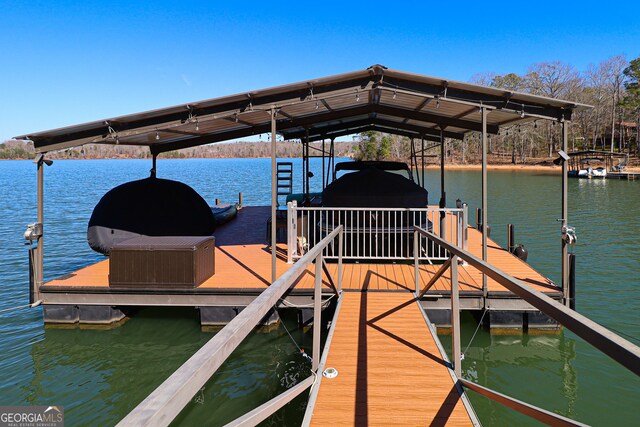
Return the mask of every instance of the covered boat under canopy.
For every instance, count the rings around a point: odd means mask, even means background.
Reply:
[[[330,207],[396,207],[411,208],[426,207],[428,203],[428,191],[405,177],[398,174],[372,167],[344,175],[333,182],[323,191],[323,205]]]
[[[213,212],[205,200],[192,187],[177,181],[151,177],[145,179],[129,182],[114,188],[105,194],[96,206],[89,221],[87,234],[89,245],[96,251],[108,256],[114,244],[124,240],[142,235],[147,236],[211,236],[215,228],[215,220]]]

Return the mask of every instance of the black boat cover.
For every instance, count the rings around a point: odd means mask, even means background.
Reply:
[[[96,206],[89,221],[87,235],[90,247],[96,251],[108,255],[113,245],[124,240],[141,235],[150,236],[209,236],[213,234],[215,226],[215,218],[206,201],[191,187],[181,182],[156,178],[147,178],[126,183],[114,188],[105,194]]]
[[[356,172],[349,173],[337,179],[324,189],[323,196],[323,205],[329,207],[426,207],[428,203],[428,191],[405,177],[395,173],[386,172],[377,168],[367,168]]]

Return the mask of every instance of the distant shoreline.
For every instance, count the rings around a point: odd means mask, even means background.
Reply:
[[[487,163],[487,170],[510,172],[542,172],[561,173],[562,169],[561,166],[550,164],[518,164],[492,163]],[[478,171],[482,169],[482,164],[467,164],[445,163],[445,170],[468,171]],[[226,159],[230,160],[235,159],[270,159],[270,157],[186,157],[184,158],[177,158],[159,159],[160,161],[165,160],[214,159]],[[132,157],[118,157],[114,158],[76,158],[54,159],[52,160],[69,160],[73,161],[80,160],[146,160],[150,161],[150,159],[143,159]],[[440,170],[439,164],[426,164],[424,170]],[[624,171],[633,172],[640,172],[640,166],[628,166]],[[33,160],[26,158],[19,159],[0,159],[0,162],[5,161],[18,161]],[[286,158],[290,159],[290,157],[281,157]]]

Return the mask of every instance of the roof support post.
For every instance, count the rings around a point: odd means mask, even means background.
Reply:
[[[158,154],[156,153],[152,153],[152,168],[150,172],[151,179],[152,178],[156,178],[157,168],[157,158]]]
[[[322,190],[324,190],[325,182],[325,154],[326,156],[325,149],[325,139],[323,135],[322,142]]]
[[[44,282],[44,224],[44,166],[45,162],[44,155],[43,155],[37,159],[37,223],[40,224],[40,234],[37,238],[37,245],[34,262],[34,283],[35,285],[33,295],[34,301],[30,301],[30,303],[40,300],[40,288]]]
[[[277,167],[276,160],[277,153],[276,152],[276,111],[274,107],[271,110],[271,184],[271,236],[272,274],[272,284],[276,279],[276,263],[277,259],[276,252],[276,210],[277,200],[276,177],[276,171]]]
[[[414,177],[414,171],[415,153],[414,142],[414,138],[410,138],[410,170],[412,178]]]
[[[424,189],[425,187],[425,166],[424,162],[425,158],[424,136],[422,136],[421,141],[421,185]]]
[[[304,191],[303,205],[307,206],[310,198],[309,196],[310,190],[310,165],[309,152],[310,154],[309,145],[309,132],[308,127],[305,132],[304,152],[304,156],[303,160],[305,172],[303,179]]]
[[[446,206],[445,179],[445,174],[444,170],[445,166],[445,146],[444,133],[441,128],[440,135],[440,149],[441,153],[440,160],[440,195],[441,193],[439,204],[440,210],[440,237],[446,240],[446,216],[444,210],[443,210]]]
[[[487,150],[488,143],[487,136],[487,120],[488,110],[484,105],[481,109],[482,135],[482,214],[482,257],[483,261],[487,262],[487,231],[488,217],[487,194]],[[484,304],[486,309],[487,285],[487,275],[483,272],[483,283],[482,287],[485,300]]]
[[[568,256],[568,245],[564,238],[562,240],[561,253],[562,258],[561,267],[561,282],[564,300],[566,305],[569,306],[569,279]],[[562,161],[562,227],[568,226],[568,179],[567,174],[568,170],[567,161]],[[566,120],[562,120],[562,150],[566,153],[568,149],[568,123]]]

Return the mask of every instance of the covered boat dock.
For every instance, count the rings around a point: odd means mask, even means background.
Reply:
[[[479,424],[465,393],[469,389],[547,423],[580,424],[461,378],[460,309],[486,310],[492,313],[515,313],[531,327],[537,314],[551,328],[563,324],[638,374],[640,349],[569,309],[568,236],[559,232],[558,247],[562,257],[562,283],[557,286],[489,239],[487,230],[490,214],[487,204],[487,139],[502,127],[538,119],[554,120],[562,126],[562,149],[567,150],[568,125],[574,110],[588,107],[573,103],[388,69],[377,64],[364,70],[21,136],[33,141],[37,151],[38,201],[37,223],[31,225],[25,237],[36,244],[33,250],[32,301],[45,305],[45,320],[77,322],[118,319],[122,306],[181,305],[199,307],[204,324],[229,323],[122,421],[120,425],[168,425],[255,326],[270,319],[274,306],[296,306],[314,319],[311,376],[236,420],[232,425],[255,425],[311,387],[304,425],[338,423],[469,425]],[[153,157],[152,176],[161,175],[156,156],[165,152],[271,132],[272,191],[270,207],[243,207],[234,221],[216,230],[215,274],[194,289],[140,288],[115,289],[109,285],[108,259],[44,284],[44,171],[47,152],[94,143],[148,146]],[[441,147],[441,198],[438,205],[404,213],[429,215],[433,230],[414,223],[400,233],[412,239],[411,251],[392,258],[391,251],[369,252],[366,260],[348,252],[346,225],[339,223],[322,228],[320,222],[311,221],[324,233],[307,246],[298,247],[297,218],[315,218],[312,206],[287,205],[286,244],[277,243],[277,221],[270,221],[270,242],[264,242],[264,224],[277,215],[276,138],[299,139],[307,163],[310,142],[328,140],[369,130],[393,133],[411,138],[412,151],[424,156],[425,140]],[[466,206],[448,208],[444,187],[444,138],[462,139],[469,132],[479,132],[482,142],[482,223],[469,227]],[[568,228],[567,189],[567,163],[563,161],[562,194],[557,195],[562,231]],[[451,329],[452,350],[450,359],[435,333],[436,313],[445,313],[438,323]],[[326,343],[321,347],[320,331],[322,308],[330,303],[336,305]],[[308,194],[308,164],[302,178]]]

